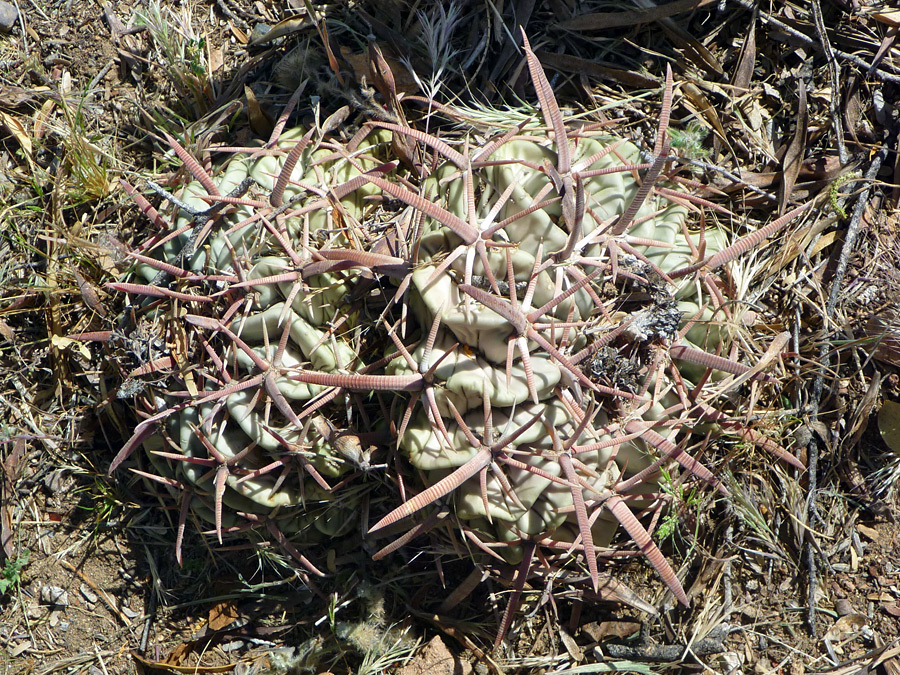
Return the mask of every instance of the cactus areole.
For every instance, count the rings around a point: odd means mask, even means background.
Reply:
[[[164,338],[149,363],[132,374],[149,382],[136,401],[143,420],[114,462],[114,469],[139,445],[149,461],[132,470],[164,486],[182,506],[177,553],[189,509],[208,521],[216,541],[251,529],[278,543],[300,563],[304,575],[321,573],[315,542],[360,532],[359,513],[370,513],[369,536],[391,538],[379,558],[450,518],[454,527],[438,529],[484,565],[518,566],[512,606],[531,570],[583,567],[596,593],[599,553],[612,544],[619,526],[649,561],[679,602],[688,603],[683,587],[646,528],[665,503],[659,473],[678,470],[725,493],[715,475],[685,449],[696,424],[755,443],[793,465],[800,462],[774,442],[721,410],[721,394],[748,380],[770,380],[764,369],[784,344],[780,335],[763,361],[735,360],[729,346],[733,329],[743,321],[736,295],[743,285],[729,263],[797,216],[799,208],[758,232],[733,241],[724,229],[698,227],[705,203],[678,186],[666,132],[672,85],[668,76],[659,131],[650,153],[596,124],[567,125],[527,39],[525,55],[543,116],[527,124],[488,128],[473,124],[453,141],[404,126],[370,121],[347,141],[328,133],[329,121],[316,128],[278,130],[264,146],[230,150],[232,156],[209,173],[172,138],[168,141],[194,179],[169,199],[177,205],[157,212],[131,185],[126,187],[158,229],[135,252],[131,276],[110,286],[132,296],[139,323]],[[398,145],[407,149],[404,164],[394,154]]]

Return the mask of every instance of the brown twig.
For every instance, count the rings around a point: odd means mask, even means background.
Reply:
[[[820,4],[820,0],[811,0],[812,13],[817,32],[827,61],[831,83],[832,95],[829,100],[835,139],[841,164],[846,164],[849,158],[844,140],[840,108],[840,91],[839,70],[833,49],[828,38]]]

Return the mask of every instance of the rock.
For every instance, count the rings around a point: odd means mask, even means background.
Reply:
[[[69,603],[67,591],[60,587],[48,585],[44,585],[41,589],[40,594],[41,604],[50,605],[60,607],[67,607]]]
[[[79,590],[84,598],[88,603],[93,604],[97,602],[99,598],[96,594],[92,592],[90,588],[85,584],[81,584]]]
[[[11,31],[14,28],[18,21],[18,11],[15,5],[4,1],[0,0],[0,31],[7,32]]]
[[[439,636],[435,636],[426,646],[413,656],[411,661],[397,671],[397,675],[470,675],[473,671],[471,664],[453,656]]]

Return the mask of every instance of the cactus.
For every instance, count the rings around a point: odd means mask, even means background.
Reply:
[[[730,302],[742,280],[721,272],[730,261],[789,223],[802,208],[733,243],[722,228],[690,229],[689,215],[707,206],[666,174],[670,161],[666,131],[672,84],[668,76],[659,133],[648,162],[636,145],[593,125],[566,126],[544,73],[525,39],[527,63],[547,127],[520,125],[498,134],[476,127],[458,144],[402,125],[370,121],[346,144],[330,136],[334,118],[318,128],[277,131],[264,147],[239,149],[212,176],[172,139],[168,141],[195,179],[181,191],[171,223],[128,185],[139,206],[164,230],[135,252],[134,278],[110,286],[143,297],[142,318],[162,326],[176,350],[133,373],[136,378],[152,372],[164,382],[138,397],[144,419],[112,464],[116,467],[141,444],[154,471],[133,470],[169,488],[182,505],[178,549],[189,507],[211,523],[217,540],[244,529],[263,529],[314,575],[323,572],[301,551],[322,536],[338,537],[351,529],[361,495],[383,516],[368,529],[371,535],[409,530],[375,555],[380,558],[452,514],[471,549],[488,561],[519,566],[514,592],[497,641],[506,630],[538,548],[542,566],[582,560],[595,592],[599,589],[598,553],[622,526],[679,601],[688,603],[683,588],[636,512],[660,506],[659,470],[677,464],[697,479],[726,492],[713,473],[683,449],[692,424],[704,424],[753,442],[796,466],[800,463],[776,443],[715,407],[720,394],[749,379],[770,380],[762,362],[749,366],[727,357],[730,331],[742,318]],[[392,158],[398,143],[421,150],[411,171]],[[778,336],[768,357],[777,355],[785,337]],[[366,480],[373,471],[387,480]]]

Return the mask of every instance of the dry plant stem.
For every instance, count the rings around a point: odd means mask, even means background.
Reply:
[[[817,31],[828,65],[832,89],[832,95],[829,100],[834,134],[841,165],[845,165],[849,159],[844,141],[841,114],[839,108],[840,90],[839,69],[826,30],[821,7],[820,0],[811,0],[812,13]]]
[[[838,265],[832,280],[829,296],[825,308],[826,320],[830,322],[835,310],[849,262],[858,235],[860,221],[867,205],[872,185],[888,152],[888,143],[885,142],[874,157],[864,177],[866,185],[861,192],[857,201],[847,230]],[[808,576],[808,597],[807,620],[811,634],[817,637],[816,620],[816,605],[817,571],[816,552],[818,548],[812,538],[812,531],[820,520],[816,503],[817,495],[817,474],[819,454],[818,442],[813,436],[808,445],[809,488],[807,498],[807,521],[805,553]],[[816,422],[824,386],[825,374],[830,367],[829,353],[831,346],[826,340],[820,348],[818,360],[821,366],[813,384],[808,416],[812,422]],[[892,136],[897,137],[897,129]]]

